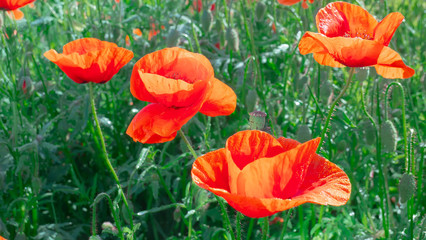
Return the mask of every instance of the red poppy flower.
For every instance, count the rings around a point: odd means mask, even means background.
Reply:
[[[214,71],[208,59],[202,55],[190,52],[180,48],[175,47],[160,50],[147,55],[140,59],[134,66],[131,78],[131,92],[133,96],[142,101],[152,102],[140,111],[133,119],[128,128],[126,133],[136,141],[144,143],[159,143],[169,141],[175,138],[178,130],[198,112],[211,116],[228,115],[235,111],[236,103],[236,96],[232,89],[219,80],[214,78]]]
[[[278,3],[285,5],[293,5],[301,1],[302,1],[302,0],[278,0]],[[303,0],[303,3],[302,2],[302,7],[306,9],[307,7],[308,9],[308,6],[306,2],[308,0]],[[310,3],[312,3],[315,1],[313,0],[309,0]]]
[[[133,53],[129,50],[117,46],[116,44],[92,38],[85,38],[73,41],[67,44],[63,48],[63,52],[61,55],[52,49],[44,53],[44,56],[59,66],[62,71],[76,83],[85,83],[89,82],[100,83],[104,83],[108,81],[125,65],[133,58]]]
[[[222,197],[236,210],[249,217],[258,218],[272,215],[308,202],[317,204],[338,206],[343,205],[350,199],[351,185],[347,175],[337,166],[315,153],[321,138],[317,138],[302,144],[294,140],[281,137],[277,139],[265,132],[254,130],[249,130],[236,133],[227,140],[226,147],[206,154],[200,157],[194,162],[192,170],[192,179],[197,185]]]
[[[404,64],[399,54],[388,46],[393,35],[397,28],[404,19],[403,15],[397,12],[391,13],[379,22],[365,10],[359,6],[343,2],[336,2],[328,4],[325,8],[320,9],[316,17],[316,23],[320,33],[306,32],[299,44],[300,53],[304,55],[312,52],[316,61],[321,64],[333,67],[361,67],[374,66],[378,74],[386,78],[408,78],[414,75],[414,70]]]
[[[31,3],[35,1],[36,0],[1,0],[0,3],[0,9],[3,9],[9,12],[7,13],[14,16],[13,17],[17,20],[23,19],[24,15],[18,8],[24,7],[26,5]]]

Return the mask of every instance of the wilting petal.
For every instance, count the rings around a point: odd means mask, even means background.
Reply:
[[[143,74],[147,73],[159,75],[170,79],[181,80],[186,82],[192,84],[198,81],[209,81],[213,78],[214,74],[213,68],[207,58],[202,55],[190,52],[186,50],[177,47],[175,48],[168,48],[157,51],[144,56],[134,66],[131,78],[131,93],[139,100],[151,102],[157,102],[155,98],[148,92],[141,78],[139,71],[142,71]]]
[[[316,17],[317,26],[319,30],[319,32],[324,34],[329,37],[335,37],[339,36],[343,37],[346,33],[351,37],[361,37],[368,36],[371,38],[373,37],[374,29],[378,23],[376,19],[367,11],[361,7],[356,5],[344,2],[334,2],[329,4],[324,8],[320,9]]]
[[[413,76],[415,72],[413,69],[405,65],[402,59],[399,54],[395,51],[388,47],[384,47],[378,59],[377,65],[375,65],[375,70],[376,68],[377,73],[385,78],[391,79],[402,78],[409,78]]]
[[[228,167],[225,154],[225,150],[226,149],[222,148],[215,151],[210,152],[196,159],[193,165],[191,173],[193,181],[199,186],[205,189],[210,189],[214,188],[218,189],[222,189],[229,192],[228,175]]]
[[[356,38],[352,38],[338,37],[330,38],[318,33],[306,32],[299,44],[300,53],[304,55],[310,53],[324,53],[328,52],[337,62],[350,67],[362,67],[375,65],[382,49],[384,46],[378,42]]]
[[[160,103],[168,107],[185,107],[190,106],[196,104],[200,101],[204,102],[208,92],[210,88],[210,81],[206,80],[198,81],[192,84],[186,82],[182,80],[177,80],[164,77],[160,75],[148,73],[142,73],[142,71],[139,71],[140,78],[143,84],[144,88],[149,95],[155,99],[154,103]]]
[[[307,170],[308,174],[304,178],[303,182],[294,198],[296,200],[302,199],[312,203],[337,206],[344,205],[349,200],[351,191],[351,184],[348,177],[343,170],[342,170],[333,163],[315,154]]]
[[[262,198],[279,198],[284,199],[293,197],[299,189],[299,187],[307,173],[313,155],[314,155],[320,141],[320,137],[302,144],[290,150],[270,158],[264,158],[258,159],[245,167],[238,176],[237,183],[237,192],[233,192],[231,188],[231,193],[236,193],[239,195]]]
[[[235,111],[237,98],[235,92],[229,86],[225,84],[221,81],[213,77],[212,86],[210,89],[209,95],[205,102],[200,110],[200,112],[208,116],[214,117],[221,115],[229,115]]]
[[[161,104],[155,103],[146,106],[134,117],[127,130],[126,133],[133,138],[134,141],[138,141],[144,143],[159,143],[169,141],[175,138],[177,131],[197,113],[202,104],[192,107],[174,109],[176,108],[168,108]]]
[[[379,42],[386,46],[388,46],[396,30],[402,22],[404,18],[403,14],[396,12],[395,12],[388,14],[376,27],[374,33],[374,40]]]

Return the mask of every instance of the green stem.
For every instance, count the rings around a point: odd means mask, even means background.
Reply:
[[[90,98],[92,111],[93,115],[96,125],[96,131],[100,140],[102,149],[103,156],[108,169],[111,173],[116,183],[119,193],[120,194],[125,205],[127,211],[130,216],[129,220],[130,220],[131,229],[133,229],[133,212],[130,208],[123,190],[122,190],[120,182],[118,177],[108,157],[108,156],[104,139],[97,115],[96,110],[94,99],[93,88],[94,83],[90,81],[89,86]]]
[[[264,223],[263,221],[262,234],[262,240],[266,240],[268,239],[269,231],[269,217],[264,217],[266,218],[263,218]]]
[[[237,239],[242,239],[241,230],[241,220],[243,219],[243,215],[239,212],[237,212],[236,219],[236,227],[237,235]]]
[[[292,208],[288,210],[287,211],[285,214],[283,221],[283,226],[280,234],[280,238],[278,239],[282,240],[284,239],[285,233],[287,229],[287,223],[289,219],[291,212],[294,209]]]
[[[386,209],[383,202],[385,197],[384,196],[383,188],[381,187],[384,187],[383,180],[382,166],[380,152],[381,143],[380,141],[379,128],[376,123],[372,116],[370,115],[366,109],[364,101],[364,96],[362,88],[361,89],[361,99],[362,107],[364,114],[368,117],[370,121],[373,125],[375,130],[376,130],[375,135],[376,133],[376,157],[379,164],[378,171],[379,169],[379,176],[380,174],[379,180],[380,188],[379,186],[380,200],[380,205],[382,217],[382,223],[386,234],[387,225],[387,214]],[[387,231],[387,235],[388,233],[389,234],[388,230]],[[387,236],[388,239],[388,235]]]
[[[101,193],[97,195],[97,196],[94,200],[93,206],[92,221],[92,236],[96,236],[96,215],[97,207],[96,209],[97,203],[98,203],[104,198],[106,198],[115,222],[117,226],[117,231],[118,229],[120,239],[122,240],[126,239],[124,238],[124,234],[121,228],[121,223],[119,218],[115,210],[115,208],[111,199],[109,195],[105,193]]]
[[[198,156],[190,143],[181,129],[179,129],[178,132],[179,134],[182,138],[190,151],[194,158],[195,159],[199,158],[198,157]]]
[[[355,71],[355,68],[351,68],[350,73],[349,71],[349,76],[344,87],[340,93],[332,103],[329,110],[324,127],[321,133],[320,138],[321,136],[321,141],[317,149],[317,152],[319,152],[321,148],[323,141],[324,143],[324,138],[325,134],[327,131],[330,120],[334,110],[334,108],[340,99],[344,94],[350,85],[351,81]]]

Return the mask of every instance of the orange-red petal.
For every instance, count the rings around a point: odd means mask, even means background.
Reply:
[[[278,3],[285,5],[292,5],[297,3],[303,0],[278,0]]]
[[[193,107],[181,108],[169,108],[161,104],[156,103],[152,103],[143,108],[133,119],[128,128],[126,133],[133,138],[134,141],[138,141],[144,143],[160,143],[169,141],[175,138],[177,131],[193,117],[198,111],[201,106],[201,103]]]
[[[44,56],[59,66],[65,73],[68,76],[77,83],[85,83],[89,82],[102,83],[109,81],[119,70],[133,58],[133,53],[126,49],[118,47],[109,47],[98,50],[94,50],[93,45],[83,46],[77,43],[78,44],[67,44],[63,51],[68,54],[59,54],[54,50],[50,50],[44,53]],[[79,45],[83,48],[78,48]]]
[[[384,46],[378,42],[370,40],[366,40],[358,38],[351,38],[339,37],[329,38],[322,34],[310,32],[306,32],[299,44],[300,53],[304,55],[310,53],[327,53],[331,55],[335,61],[350,67],[362,67],[375,65],[380,54]],[[331,62],[325,62],[325,65],[335,66],[335,63]]]
[[[346,33],[351,37],[357,37],[368,36],[373,37],[374,29],[378,23],[376,19],[367,11],[361,7],[356,5],[344,2],[332,2],[334,3],[327,4],[324,8],[320,9],[316,17],[316,21],[319,32],[329,37],[345,36]]]
[[[208,96],[201,109],[200,108],[200,112],[208,116],[213,117],[223,115],[229,115],[235,111],[237,98],[235,92],[227,85],[221,81],[215,78],[211,82],[212,85],[208,94]]]
[[[176,48],[168,48],[160,50],[144,56],[134,66],[131,78],[131,92],[138,100],[156,103],[160,100],[151,94],[157,90],[153,88],[148,89],[144,82],[145,77],[148,79],[155,75],[161,76],[168,79],[171,81],[181,80],[190,84],[192,84],[198,81],[209,81],[213,78],[214,74],[213,68],[207,58],[199,54],[193,53],[183,49],[175,47]],[[174,87],[169,90],[182,91],[178,87]],[[163,88],[158,90],[163,93]],[[168,103],[169,105],[174,103]]]
[[[22,7],[35,1],[36,0],[3,0],[1,1],[0,2],[0,9],[4,9],[8,11],[11,11]]]
[[[415,72],[412,68],[406,66],[401,57],[397,52],[388,47],[384,47],[378,59],[377,64],[375,67],[377,73],[385,78],[391,79],[402,78],[409,78],[413,76]]]
[[[386,46],[388,46],[396,30],[402,22],[404,20],[404,16],[400,13],[398,12],[395,12],[388,14],[376,27],[374,31],[374,40],[379,42]]]

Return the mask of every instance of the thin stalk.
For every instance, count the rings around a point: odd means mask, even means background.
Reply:
[[[317,149],[317,152],[319,152],[321,148],[323,141],[324,143],[324,138],[325,134],[327,131],[330,120],[334,110],[334,108],[340,99],[345,93],[346,91],[349,87],[353,77],[355,70],[355,68],[351,68],[350,73],[349,71],[349,76],[344,87],[340,93],[335,99],[332,103],[329,110],[324,127],[321,133],[320,138],[321,136],[321,141]]]
[[[127,211],[130,216],[129,220],[130,220],[131,229],[133,229],[133,212],[130,208],[123,190],[122,190],[120,182],[118,177],[108,157],[108,156],[104,139],[97,115],[96,110],[94,99],[93,88],[94,83],[90,81],[89,85],[90,99],[93,116],[95,120],[96,126],[96,131],[100,140],[102,149],[103,156],[108,169],[111,173],[116,183],[119,193],[120,194],[125,205]]]
[[[385,230],[385,234],[389,234],[389,231],[387,221],[387,212],[384,203],[384,195],[383,188],[381,188],[385,185],[383,184],[384,180],[382,170],[382,166],[380,152],[381,143],[380,140],[379,129],[375,121],[371,115],[370,115],[366,109],[364,101],[364,94],[362,88],[361,91],[361,99],[362,107],[364,114],[368,117],[370,121],[373,125],[375,130],[376,130],[375,135],[376,133],[376,157],[379,164],[378,171],[379,169],[379,176],[380,174],[379,180],[380,188],[379,186],[380,201],[380,205],[382,217],[382,223]]]
[[[117,226],[118,233],[121,240],[124,240],[124,234],[121,228],[121,223],[119,218],[116,212],[112,201],[109,195],[105,193],[101,193],[99,194],[98,194],[94,201],[93,205],[92,220],[92,236],[96,236],[96,215],[97,209],[96,207],[100,200],[102,200],[102,198],[106,198],[115,222]]]
[[[287,223],[289,219],[292,209],[292,208],[288,210],[287,211],[284,216],[283,222],[283,226],[280,234],[280,238],[278,239],[283,240],[287,229]]]
[[[264,223],[263,221],[262,234],[262,240],[266,240],[268,239],[269,231],[269,217],[264,217],[266,218],[263,218]]]
[[[245,239],[250,240],[254,225],[254,223],[255,219],[253,218],[251,218],[249,224],[249,226],[247,232],[247,238]]]
[[[243,219],[243,215],[239,212],[237,212],[236,219],[236,225],[237,239],[242,239],[241,230],[241,220]]]

